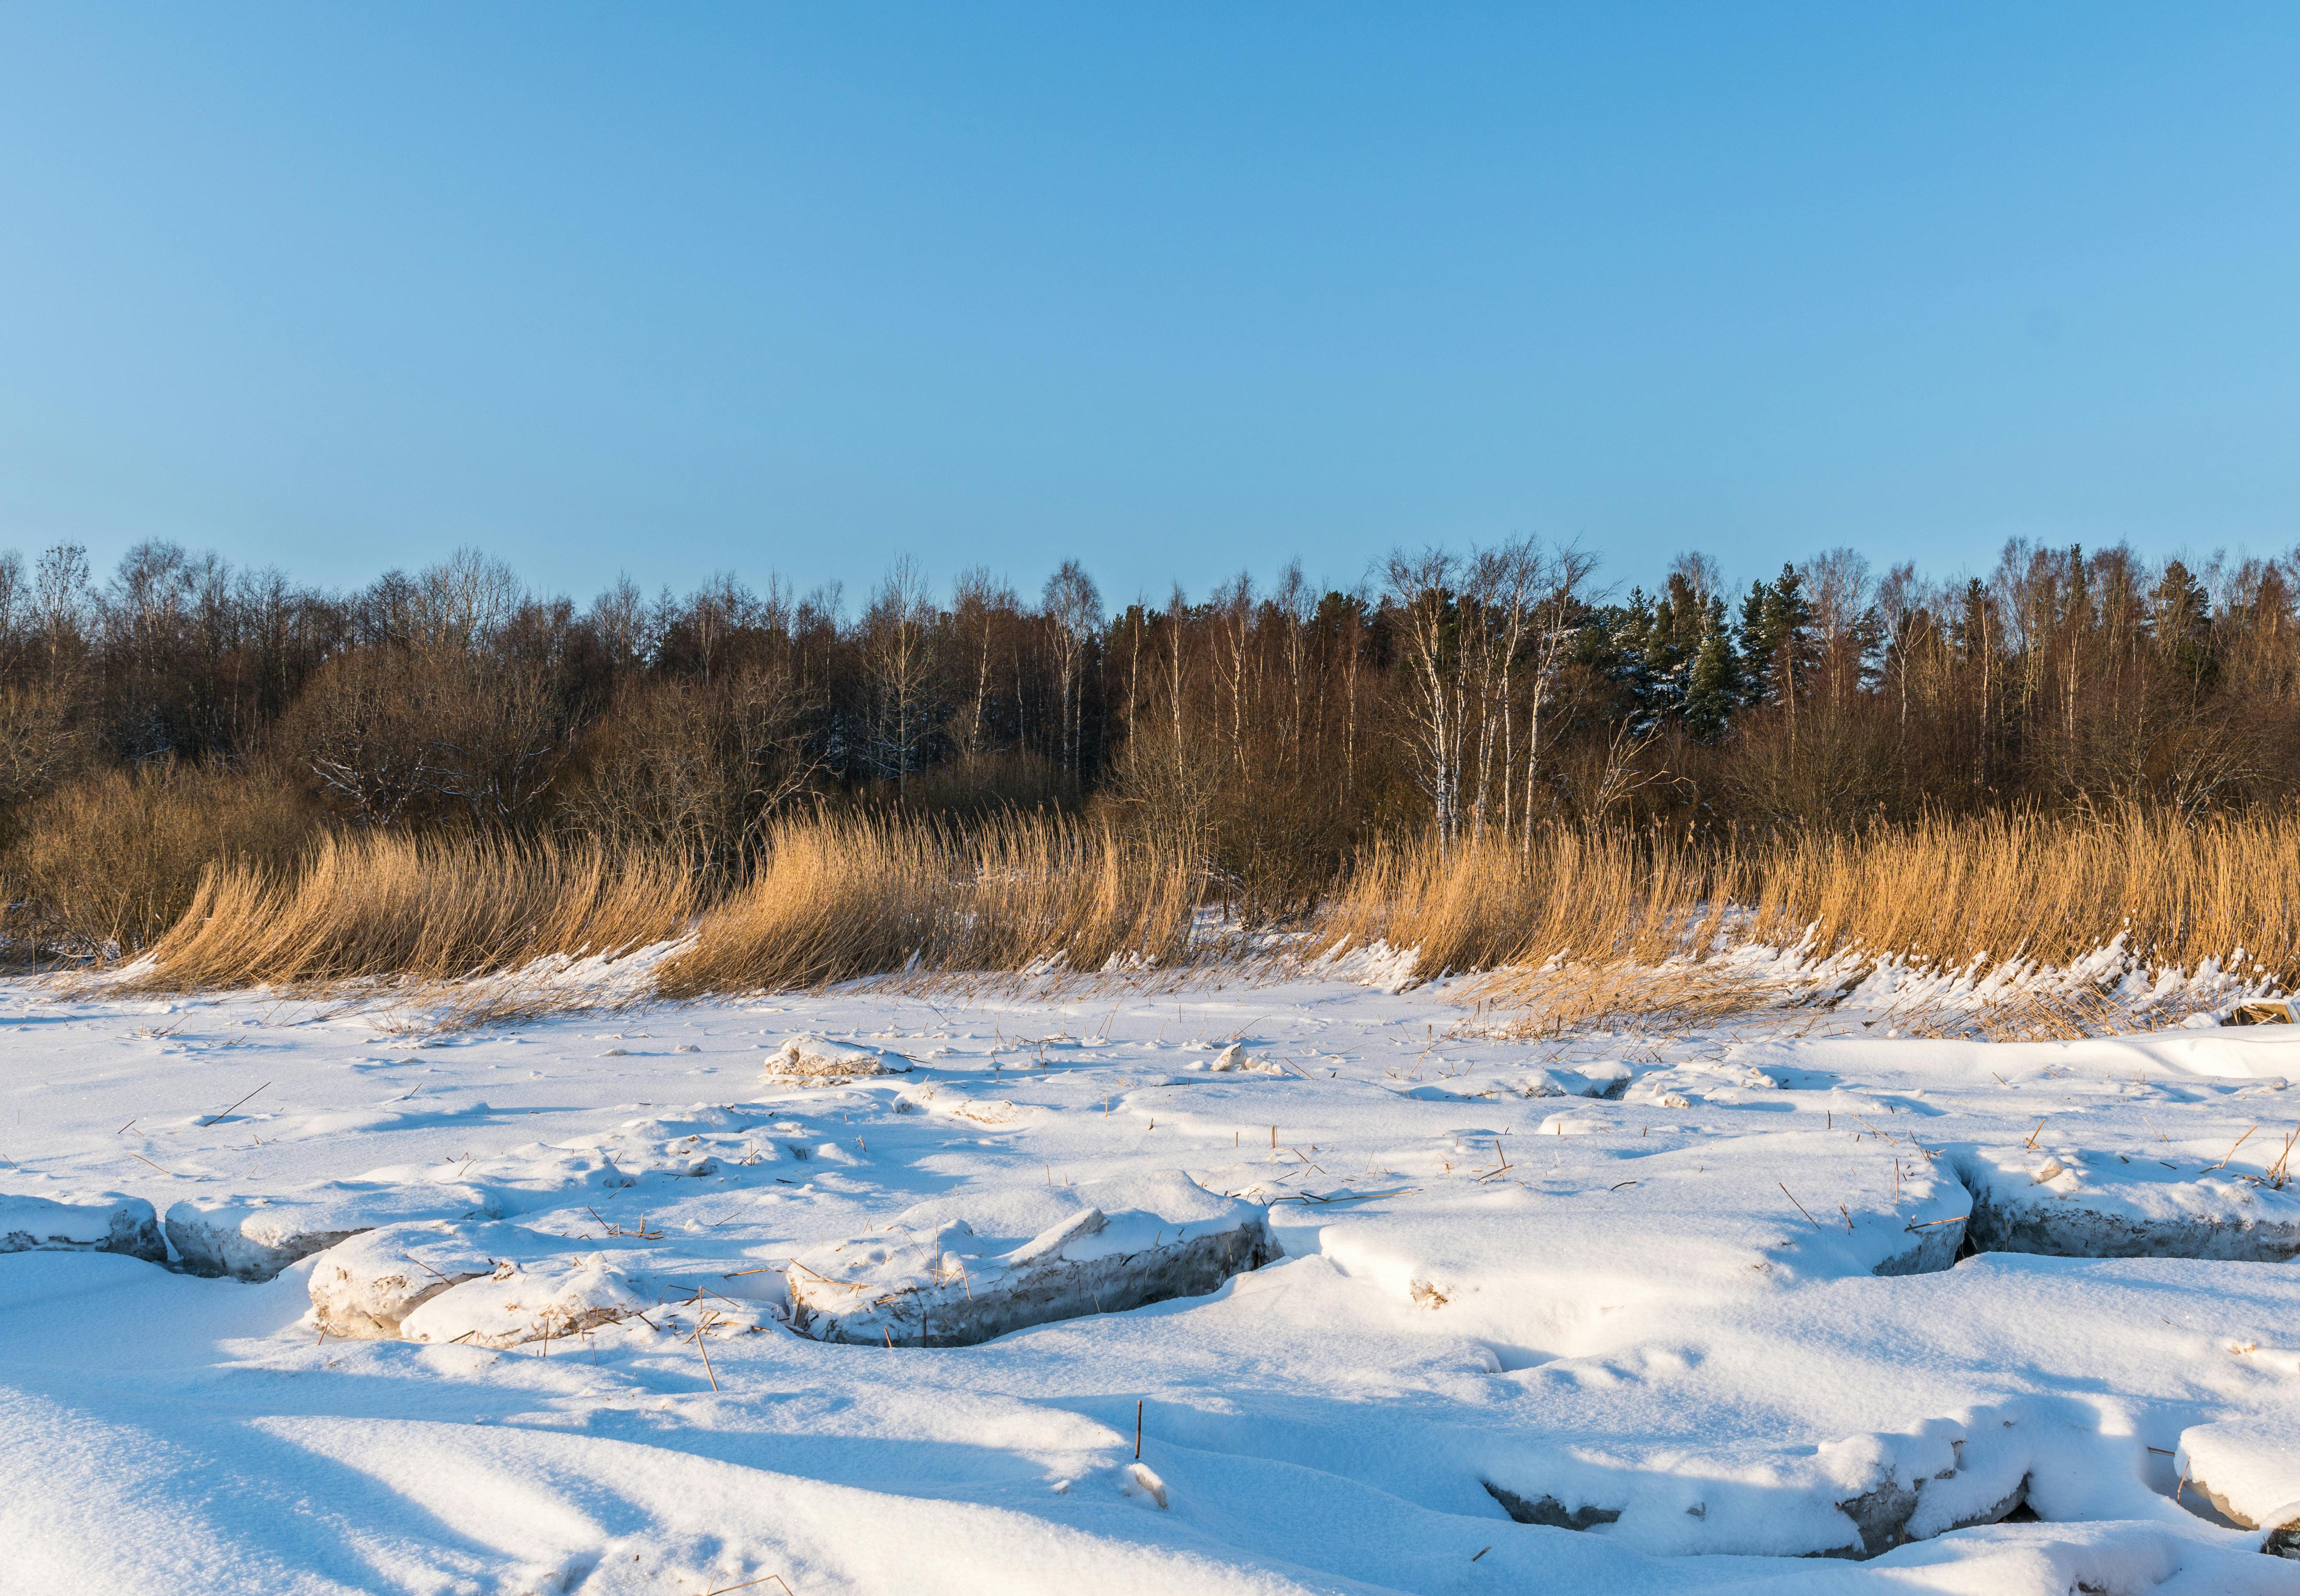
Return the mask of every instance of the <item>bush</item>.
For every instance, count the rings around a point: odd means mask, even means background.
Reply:
[[[20,954],[49,948],[71,953],[134,952],[162,936],[188,909],[209,864],[236,860],[285,866],[315,837],[323,823],[289,783],[269,773],[240,773],[170,762],[92,775],[29,801],[12,815],[15,840],[0,860],[0,889],[6,892],[8,940]]]

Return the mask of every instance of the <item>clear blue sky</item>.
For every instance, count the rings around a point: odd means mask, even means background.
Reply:
[[[902,551],[940,577],[979,560],[1029,588],[1076,555],[1115,600],[1302,557],[1312,573],[1347,582],[1389,545],[1536,533],[1580,540],[1624,586],[1700,547],[1739,581],[1837,542],[1945,571],[1988,563],[2004,537],[2280,552],[2300,527],[2300,9],[2288,4],[1110,5],[102,5],[0,6],[0,547],[84,540],[101,566],[142,537],[168,537],[335,584],[478,543],[542,585],[586,594],[618,572],[684,587],[719,567],[864,587]]]

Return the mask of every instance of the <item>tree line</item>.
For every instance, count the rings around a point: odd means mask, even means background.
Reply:
[[[78,546],[0,556],[0,822],[12,842],[88,782],[188,767],[284,793],[318,820],[365,828],[472,827],[672,848],[710,871],[738,871],[774,817],[809,804],[871,805],[964,823],[1007,807],[1083,809],[1183,839],[1242,893],[1283,902],[1311,892],[1371,837],[1409,831],[1523,840],[1560,821],[1683,829],[1843,828],[1996,810],[2077,810],[2136,803],[2189,815],[2289,798],[2300,787],[2300,558],[2148,562],[2130,550],[2008,545],[1988,573],[1944,581],[1832,549],[1737,591],[1698,554],[1623,592],[1587,551],[1526,539],[1482,548],[1399,550],[1346,589],[1313,586],[1296,564],[1264,583],[1244,573],[1204,595],[1111,605],[1076,561],[1029,594],[978,567],[942,587],[905,559],[852,606],[839,591],[717,577],[688,594],[646,596],[626,579],[584,604],[533,591],[503,564],[473,552],[340,593],[150,541],[99,580]]]

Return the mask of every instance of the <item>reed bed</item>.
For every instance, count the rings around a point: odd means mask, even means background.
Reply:
[[[1943,975],[1888,1021],[1905,1034],[2074,1035],[2170,1022],[2204,997],[2131,998],[2114,982],[2133,965],[2198,972],[2215,961],[2249,984],[2300,989],[2300,813],[2280,811],[2194,823],[2132,809],[2085,818],[2010,817],[1709,847],[1671,833],[1557,829],[1531,839],[1382,842],[1367,848],[1296,937],[1210,926],[1203,861],[1150,835],[1058,816],[1013,816],[964,829],[899,817],[813,814],[773,826],[746,879],[715,893],[673,856],[572,843],[331,833],[285,862],[238,854],[206,867],[186,910],[125,976],[129,990],[318,986],[374,978],[470,986],[438,1009],[508,1019],[585,1005],[584,975],[565,961],[677,943],[649,972],[633,968],[609,1000],[811,988],[871,976],[976,989],[1013,978],[1248,979],[1379,945],[1412,956],[1413,975],[1478,974],[1460,993],[1498,1024],[1529,1037],[1596,1029],[1696,1029],[1759,1011],[1824,1010],[1879,961]]]
[[[516,970],[553,956],[612,956],[684,934],[698,908],[698,885],[691,870],[671,856],[618,853],[593,845],[521,844],[482,838],[423,839],[373,833],[323,839],[297,865],[283,869],[241,860],[209,865],[188,910],[126,982],[130,990],[178,990],[260,985],[300,986],[386,976],[442,981]]]
[[[1890,953],[1956,968],[2018,959],[2063,966],[2122,937],[2127,953],[2154,965],[2196,970],[2211,960],[2244,965],[2288,989],[2300,980],[2300,814],[2281,810],[2187,823],[2162,814],[2128,808],[2091,819],[2016,817],[1922,824],[1907,831],[1781,843],[1746,858],[1740,888],[1754,911],[1746,936],[1784,946],[1807,940],[1816,953]]]
[[[1673,836],[1562,831],[1522,842],[1473,840],[1444,850],[1427,841],[1373,848],[1320,919],[1321,952],[1380,942],[1419,951],[1419,975],[1562,963],[1656,965],[1673,958],[1701,959],[1731,943],[1802,948],[1812,957],[1892,957],[1920,965],[1981,971],[2012,961],[2065,966],[2121,939],[2129,957],[2154,965],[2195,970],[2215,959],[2292,986],[2300,970],[2300,814],[2283,811],[2193,823],[2129,808],[2088,818],[2026,816],[1930,822],[1912,828],[1703,848]]]
[[[771,831],[763,862],[750,881],[703,916],[691,947],[665,963],[658,978],[665,996],[821,985],[864,976],[906,972],[1097,971],[1108,967],[1171,967],[1189,959],[1201,873],[1188,854],[1142,837],[1050,818],[1009,817],[968,833],[915,822],[855,816],[790,821]]]
[[[1561,829],[1537,836],[1529,845],[1496,839],[1471,840],[1444,850],[1427,841],[1376,844],[1319,918],[1315,950],[1322,956],[1379,943],[1418,952],[1416,973],[1424,976],[1556,962],[1657,964],[1674,956],[1704,954],[1721,936],[1730,907],[1731,858],[1718,859],[1671,837]]]

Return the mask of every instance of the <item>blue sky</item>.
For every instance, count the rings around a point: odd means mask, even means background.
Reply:
[[[1581,542],[1623,586],[1697,547],[1740,581],[1831,544],[1946,572],[1988,564],[2004,538],[2277,553],[2300,540],[2300,11],[2286,5],[929,6],[150,5],[0,4],[0,547],[83,540],[100,565],[153,535],[341,584],[477,543],[544,586],[587,593],[618,573],[684,587],[721,568],[865,587],[901,552],[940,576],[983,562],[1031,589],[1059,559],[1080,557],[1115,601],[1302,558],[1312,574],[1347,583],[1389,546],[1537,534]]]

